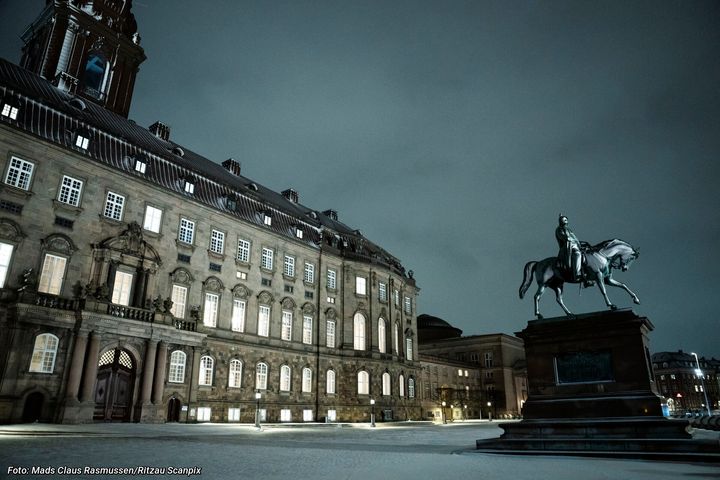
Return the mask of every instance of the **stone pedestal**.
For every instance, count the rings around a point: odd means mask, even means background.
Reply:
[[[719,445],[695,441],[687,431],[688,421],[664,418],[652,370],[647,335],[654,328],[650,320],[627,309],[591,313],[572,318],[560,317],[530,321],[525,329],[517,334],[525,343],[528,377],[528,398],[523,407],[522,422],[500,424],[505,433],[498,439],[476,441],[478,450],[500,453],[549,453],[614,456],[656,457],[664,455],[707,456],[720,455]]]

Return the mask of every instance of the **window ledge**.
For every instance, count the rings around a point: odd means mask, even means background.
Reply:
[[[150,238],[156,239],[160,239],[164,236],[162,234],[158,232],[154,232],[149,230],[143,229],[143,236]]]
[[[213,250],[207,249],[208,257],[217,259],[223,261],[224,261],[226,257],[225,254],[212,251]]]
[[[241,261],[237,259],[235,259],[235,262],[236,266],[241,267],[247,267],[247,268],[251,267],[251,264],[248,262]]]
[[[183,242],[175,238],[175,242],[178,249],[187,251],[194,252],[196,247],[194,245]]]
[[[35,194],[30,190],[26,190],[3,183],[0,186],[0,191],[22,199],[28,199]]]
[[[296,279],[296,277],[294,276],[290,276],[284,273],[282,274],[284,280],[290,282],[290,283],[294,283]]]
[[[58,201],[57,199],[53,199],[53,209],[72,214],[79,216],[84,210],[83,208]]]
[[[98,215],[101,222],[107,223],[107,224],[115,226],[122,226],[123,222],[121,220],[117,220],[104,216],[102,213]]]

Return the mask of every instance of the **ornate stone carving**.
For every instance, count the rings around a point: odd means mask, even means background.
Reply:
[[[11,220],[3,217],[0,221],[0,238],[8,240],[15,242],[19,242],[25,236],[20,227],[17,223]]]
[[[70,257],[77,249],[69,238],[64,235],[58,234],[52,234],[41,240],[42,247],[48,251],[64,254]]]
[[[173,282],[178,284],[187,285],[191,284],[194,280],[193,276],[192,276],[188,270],[182,267],[180,267],[171,272],[170,276]]]
[[[259,303],[265,304],[269,304],[273,302],[273,297],[270,293],[266,291],[263,291],[258,294],[258,299]]]
[[[310,302],[306,302],[302,307],[302,312],[305,314],[314,314],[316,310],[314,305]]]
[[[237,298],[247,299],[251,293],[251,291],[245,286],[241,284],[237,284],[232,290],[233,296]]]
[[[336,318],[337,314],[334,308],[328,308],[325,313],[326,318],[332,320]]]
[[[223,290],[224,286],[220,280],[216,277],[212,276],[206,279],[203,283],[204,289],[207,291],[215,292],[219,292]]]
[[[295,302],[289,297],[286,297],[282,299],[281,303],[283,308],[286,309],[294,309],[296,306]]]

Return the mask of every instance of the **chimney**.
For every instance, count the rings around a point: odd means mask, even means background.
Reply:
[[[231,173],[236,176],[240,176],[241,172],[241,167],[240,163],[234,160],[233,158],[230,158],[223,162],[222,161],[222,166]]]
[[[298,192],[291,188],[281,192],[281,193],[283,197],[284,197],[291,202],[297,204],[299,201],[299,196]]]
[[[335,221],[338,221],[338,216],[337,211],[331,209],[321,212],[325,215]]]
[[[170,127],[158,121],[149,127],[149,131],[162,140],[169,141],[170,133]]]

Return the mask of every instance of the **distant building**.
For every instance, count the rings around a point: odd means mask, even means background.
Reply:
[[[467,394],[467,401],[471,416],[487,418],[491,412],[493,418],[514,417],[521,415],[523,403],[527,398],[527,378],[523,340],[507,334],[476,335],[463,337],[461,331],[440,318],[422,314],[417,317],[420,359],[423,370],[421,378],[423,385],[423,406],[426,416],[429,411],[437,411],[437,401],[442,402],[446,398],[461,399],[463,389]],[[442,365],[443,358],[446,364]]]
[[[705,393],[711,410],[720,409],[720,359],[699,357],[697,362],[694,355],[679,350],[675,352],[660,352],[652,354],[652,363],[656,382],[661,394],[666,400],[671,414],[680,415],[687,413],[701,413],[706,412]],[[697,375],[698,361],[702,375]]]
[[[0,59],[0,366],[0,422],[41,421],[76,423],[96,421],[176,421],[253,422],[257,413],[262,421],[369,421],[371,399],[387,418],[422,418],[416,383],[421,372],[417,344],[415,279],[395,257],[340,220],[336,210],[317,211],[302,205],[297,190],[274,192],[242,175],[238,160],[215,163],[173,141],[169,126],[158,121],[147,130],[127,118],[139,65],[146,59],[129,2],[51,0],[25,34],[22,67]]]

